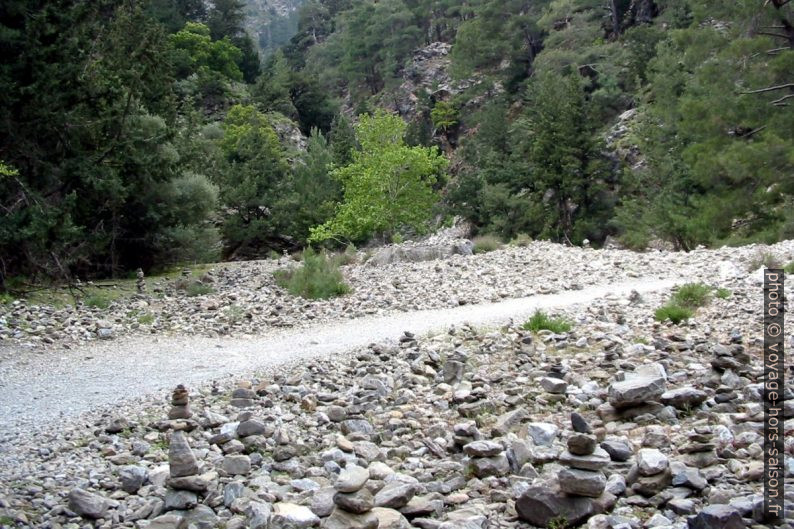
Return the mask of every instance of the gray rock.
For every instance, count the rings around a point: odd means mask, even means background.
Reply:
[[[604,492],[606,485],[606,478],[602,472],[564,468],[558,474],[558,478],[560,489],[564,493],[580,496],[584,496],[597,498]]]
[[[251,472],[251,461],[249,456],[245,455],[227,455],[223,461],[223,470],[230,475],[245,475]]]
[[[528,489],[516,500],[515,507],[520,519],[538,527],[548,527],[551,521],[563,517],[570,526],[578,526],[596,513],[596,504],[591,498],[574,496],[568,496],[555,492],[549,486],[533,486]]]
[[[103,496],[89,492],[80,488],[76,488],[71,490],[68,496],[68,508],[83,518],[94,519],[104,518],[109,508],[109,502]]]
[[[705,506],[696,516],[688,519],[688,529],[744,529],[746,526],[738,510],[728,505],[720,504]]]
[[[264,424],[260,420],[253,419],[240,422],[237,428],[237,436],[244,437],[252,435],[262,435],[266,433],[266,428]]]
[[[367,265],[374,266],[380,266],[400,262],[418,262],[448,258],[453,255],[473,255],[473,245],[471,241],[467,240],[463,240],[447,244],[431,245],[417,245],[411,246],[397,245],[385,247],[379,250],[367,261]]]
[[[342,470],[334,485],[337,491],[342,492],[356,492],[362,488],[369,478],[369,472],[365,469],[356,465],[349,465]]]
[[[583,456],[572,454],[568,451],[564,451],[560,456],[559,461],[562,464],[576,469],[597,471],[602,469],[609,464],[611,460],[607,452],[600,448],[596,448],[593,454]]]
[[[695,407],[703,403],[709,397],[704,391],[691,387],[683,387],[667,391],[662,394],[660,399],[663,404],[670,405],[680,409]]]
[[[272,511],[270,504],[255,501],[251,501],[248,505],[245,511],[248,523],[247,525],[248,529],[268,529],[268,525]]]
[[[693,467],[689,467],[677,461],[671,461],[670,466],[672,474],[672,486],[681,486],[700,491],[706,488],[708,483],[701,473],[699,469]]]
[[[168,489],[166,493],[165,498],[165,505],[164,507],[166,511],[175,510],[185,510],[190,509],[196,506],[198,502],[198,499],[196,493],[189,491]]]
[[[180,529],[184,524],[184,516],[179,513],[167,513],[151,520],[147,526],[147,529]]]
[[[658,369],[652,368],[638,369],[636,373],[627,373],[625,380],[611,383],[608,392],[608,399],[610,404],[617,409],[635,406],[651,401],[657,401],[665,391],[666,381],[663,368],[659,365]]]
[[[379,491],[376,494],[374,500],[376,506],[397,509],[404,507],[414,496],[416,492],[416,486],[410,483],[406,483],[396,480],[388,483]]]
[[[185,527],[194,527],[197,529],[214,529],[218,527],[219,523],[219,518],[211,508],[205,505],[197,505],[196,507],[187,512],[184,516],[184,523]]]
[[[607,452],[613,461],[624,462],[629,460],[633,454],[633,451],[626,441],[618,440],[608,440],[603,441],[600,445],[600,447]]]
[[[472,457],[487,457],[499,455],[503,450],[503,445],[495,441],[482,440],[484,441],[475,441],[467,444],[463,447],[464,453]]]
[[[531,437],[535,444],[541,446],[547,446],[551,445],[557,435],[559,430],[556,425],[549,423],[543,423],[535,422],[527,424],[527,433],[529,437]]]
[[[650,448],[644,448],[639,450],[637,457],[637,464],[640,475],[645,476],[653,476],[662,473],[668,468],[669,462],[668,458],[663,453],[656,449]]]
[[[491,457],[475,458],[469,459],[469,467],[474,475],[479,478],[483,478],[491,476],[501,476],[507,474],[510,470],[510,464],[505,454],[501,454]]]
[[[333,495],[333,503],[345,511],[357,514],[362,514],[370,511],[375,505],[373,496],[365,487],[360,490],[355,492],[349,493],[338,492]]]
[[[571,416],[571,421],[573,430],[578,433],[583,433],[587,434],[592,433],[592,429],[588,423],[581,414],[572,411]]]
[[[393,509],[378,507],[372,510],[372,514],[378,519],[379,524],[377,529],[411,529],[411,526],[407,519],[399,512]]]
[[[169,452],[169,465],[171,477],[180,477],[198,474],[198,464],[196,458],[192,452],[184,434],[182,431],[176,431],[171,434]]]
[[[122,490],[130,494],[134,494],[141,488],[147,477],[147,471],[144,467],[130,465],[122,467],[119,472],[119,478]]]
[[[378,518],[371,512],[363,514],[355,514],[347,512],[337,508],[333,511],[331,515],[323,520],[321,524],[321,529],[378,529],[379,523]]]
[[[568,451],[575,455],[584,456],[592,454],[596,450],[597,442],[595,436],[584,434],[573,434],[568,438],[567,443]]]
[[[273,505],[273,510],[268,529],[301,529],[318,526],[320,522],[320,518],[307,507],[293,503],[281,502]]]
[[[550,377],[542,377],[539,381],[542,388],[546,391],[553,394],[563,394],[566,392],[568,384],[563,380],[558,378]]]
[[[374,427],[367,420],[361,419],[349,419],[341,422],[341,430],[344,435],[347,435],[351,433],[360,433],[370,435],[374,432]]]

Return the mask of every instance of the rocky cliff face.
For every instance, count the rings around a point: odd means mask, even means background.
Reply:
[[[288,42],[297,30],[298,10],[305,0],[246,0],[246,19],[245,26],[247,31],[254,39],[263,55],[267,56],[278,47]]]

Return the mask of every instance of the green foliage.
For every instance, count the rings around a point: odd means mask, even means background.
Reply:
[[[438,130],[443,131],[447,131],[458,125],[459,121],[458,111],[452,103],[445,101],[438,101],[433,108],[431,112],[431,117],[434,127]]]
[[[438,195],[433,186],[438,182],[446,166],[446,161],[435,148],[409,147],[404,143],[405,122],[398,117],[380,111],[373,115],[363,115],[356,129],[356,136],[362,150],[353,152],[353,160],[351,164],[333,171],[332,176],[342,184],[344,191],[344,201],[339,206],[333,219],[312,229],[309,240],[315,242],[344,238],[355,241],[364,240],[376,234],[392,234],[400,227],[409,227],[417,231],[424,230]]]
[[[9,293],[0,291],[0,305],[7,304],[9,304],[14,301],[15,298]]]
[[[761,268],[774,269],[782,268],[782,262],[773,252],[761,252],[751,259],[748,267],[751,272]]]
[[[532,237],[526,234],[520,233],[510,240],[508,244],[511,246],[520,247],[526,247],[530,245],[533,241]]]
[[[277,271],[275,275],[277,283],[291,294],[309,299],[326,299],[344,295],[350,292],[350,288],[346,283],[337,263],[336,263],[324,253],[315,253],[310,247],[303,252],[303,265],[296,269],[282,270]]]
[[[667,320],[671,321],[673,324],[678,325],[682,322],[690,318],[694,315],[694,311],[690,308],[677,305],[673,303],[669,303],[655,310],[654,316],[657,321],[663,322]]]
[[[86,296],[83,300],[84,305],[94,308],[103,309],[107,309],[110,305],[113,299],[108,295],[101,292],[95,292]]]
[[[716,289],[715,295],[717,298],[722,299],[727,299],[731,297],[732,295],[732,291],[726,288],[721,288]]]
[[[503,245],[501,240],[497,236],[491,235],[481,235],[473,238],[474,252],[476,254],[486,253],[500,249]]]
[[[238,48],[227,38],[213,41],[210,35],[210,29],[204,24],[192,22],[187,22],[183,29],[169,37],[174,50],[174,60],[176,67],[177,75],[184,78],[192,74],[214,72],[224,76],[229,79],[239,81],[244,77],[238,65],[243,57],[242,51]]]
[[[790,261],[784,268],[784,271],[788,274],[794,274],[794,261]]]
[[[548,330],[554,333],[565,333],[570,331],[572,327],[572,324],[564,318],[558,317],[553,317],[540,310],[536,310],[534,314],[530,318],[523,326],[522,329],[537,332],[541,330]]]
[[[209,285],[202,283],[198,281],[193,281],[195,282],[190,282],[184,290],[186,296],[191,297],[196,297],[211,294],[215,292],[214,288]]]
[[[713,289],[709,286],[701,283],[688,283],[678,287],[672,297],[672,302],[678,306],[690,308],[694,309],[706,305],[709,300]]]
[[[137,318],[137,322],[142,325],[151,325],[155,320],[155,318],[153,314],[147,312],[147,313],[140,314]]]
[[[252,106],[236,105],[230,109],[223,124],[223,136],[220,145],[225,158],[226,166],[220,178],[221,200],[227,212],[223,225],[226,256],[260,255],[278,237],[286,212],[277,212],[274,207],[282,195],[289,168],[277,135],[267,117]]]

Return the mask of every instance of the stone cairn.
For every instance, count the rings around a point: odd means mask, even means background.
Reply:
[[[611,462],[609,454],[598,446],[596,437],[590,433],[590,428],[577,413],[572,418],[572,426],[575,433],[570,436],[567,441],[567,450],[560,456],[560,463],[566,467],[559,471],[558,478],[560,490],[568,495],[598,498],[603,494],[606,486],[606,478],[602,470]]]
[[[165,511],[193,509],[198,503],[198,492],[206,489],[208,484],[199,475],[199,468],[197,460],[190,447],[183,431],[176,431],[171,434],[169,449],[169,478],[167,482],[168,488],[165,497]]]
[[[179,384],[172,393],[171,404],[171,408],[168,414],[168,418],[172,420],[181,419],[188,419],[193,416],[189,404],[189,393],[185,385]]]
[[[503,447],[501,443],[490,440],[480,440],[466,444],[463,448],[465,454],[469,457],[468,464],[468,468],[471,473],[478,478],[485,478],[491,476],[501,476],[507,474],[510,469],[509,463]]]
[[[252,384],[248,381],[240,381],[237,388],[233,391],[230,403],[233,407],[242,408],[250,407],[254,405],[254,401],[257,397],[256,393],[252,388]]]
[[[144,294],[146,289],[145,277],[142,269],[138,268],[136,271],[136,288],[138,294]]]
[[[374,507],[374,497],[366,487],[369,476],[369,471],[359,466],[350,464],[341,471],[334,485],[335,492],[333,499],[335,506],[330,516],[323,521],[322,527],[326,529],[377,529],[379,522],[377,516],[371,511]]]

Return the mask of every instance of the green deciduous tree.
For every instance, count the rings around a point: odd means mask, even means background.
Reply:
[[[406,123],[399,117],[380,111],[375,114],[362,116],[356,130],[356,136],[362,150],[353,151],[353,160],[351,164],[335,170],[332,175],[343,185],[344,199],[332,220],[311,230],[310,241],[317,242],[332,239],[362,240],[377,234],[392,235],[398,228],[409,227],[420,231],[425,228],[432,209],[438,199],[437,193],[434,189],[442,175],[447,163],[435,148],[409,147],[404,142]]]

